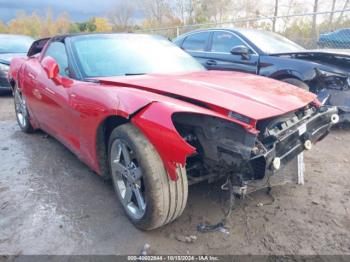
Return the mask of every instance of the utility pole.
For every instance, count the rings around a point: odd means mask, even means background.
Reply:
[[[319,0],[314,0],[313,12],[314,14],[313,13],[312,29],[312,37],[316,37],[317,31],[316,33],[317,18],[317,14],[316,14],[318,10],[318,4]]]
[[[275,0],[274,15],[272,29],[273,32],[277,31],[276,30],[276,18],[278,14],[279,0]]]

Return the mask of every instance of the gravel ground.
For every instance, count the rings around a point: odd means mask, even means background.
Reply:
[[[0,254],[138,254],[146,242],[151,246],[149,254],[341,254],[350,254],[350,129],[336,129],[323,141],[306,154],[306,182],[304,186],[288,185],[272,188],[275,203],[258,207],[257,203],[268,203],[271,199],[263,192],[256,192],[243,201],[239,201],[228,223],[229,234],[218,232],[203,234],[196,232],[197,224],[204,221],[216,221],[222,216],[219,185],[202,184],[191,186],[188,204],[182,216],[170,225],[150,232],[142,232],[136,229],[128,222],[114,194],[112,184],[103,181],[91,171],[60,143],[40,132],[30,135],[23,134],[17,126],[14,118],[12,96],[0,97]],[[197,235],[197,240],[190,244],[177,240],[188,235]]]

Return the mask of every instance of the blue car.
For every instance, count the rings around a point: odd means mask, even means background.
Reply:
[[[340,29],[336,31],[328,33],[322,34],[321,34],[318,42],[318,46],[322,48],[333,48],[350,49],[350,28],[346,28],[344,29]]]
[[[286,82],[317,94],[320,101],[326,104],[337,106],[340,112],[341,120],[350,122],[350,51],[346,50],[326,50],[322,49],[316,50],[309,50],[302,47],[288,39],[280,35],[270,32],[251,29],[212,28],[214,29],[197,30],[181,35],[172,41],[193,56],[209,70],[215,70],[238,71],[255,74],[272,78]]]

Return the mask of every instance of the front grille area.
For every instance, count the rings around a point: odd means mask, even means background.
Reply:
[[[313,144],[320,140],[328,134],[329,130],[332,125],[331,120],[331,116],[337,113],[337,109],[334,107],[323,107],[325,108],[320,108],[309,117],[299,118],[301,120],[297,123],[295,123],[289,127],[285,128],[277,136],[271,135],[266,138],[271,138],[271,139],[264,141],[263,145],[266,149],[266,153],[262,153],[261,155],[256,155],[250,160],[250,164],[254,173],[253,176],[256,179],[260,179],[264,176],[268,175],[272,175],[277,172],[271,167],[273,159],[277,157],[280,158],[281,164],[281,170],[298,156],[300,153],[304,151],[304,144],[306,140],[310,140]]]

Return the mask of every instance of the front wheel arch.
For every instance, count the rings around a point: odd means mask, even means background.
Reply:
[[[111,178],[108,165],[108,144],[109,138],[112,132],[116,127],[120,126],[129,122],[129,120],[123,117],[115,115],[113,115],[105,118],[98,127],[96,133],[96,156],[98,161],[100,172],[100,174],[104,180],[110,180]]]
[[[306,83],[299,79],[292,77],[288,77],[290,78],[285,78],[281,79],[281,81],[298,87],[306,91],[310,91],[310,88]]]

